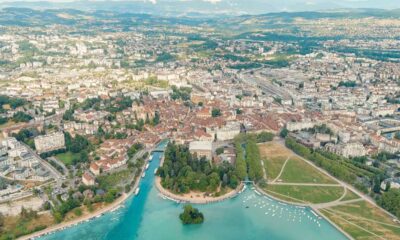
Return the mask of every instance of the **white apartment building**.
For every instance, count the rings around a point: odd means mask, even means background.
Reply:
[[[55,132],[50,134],[39,136],[34,139],[35,147],[38,153],[42,153],[56,150],[61,149],[65,147],[65,143],[64,134],[63,132]]]

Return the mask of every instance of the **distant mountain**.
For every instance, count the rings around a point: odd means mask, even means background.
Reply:
[[[259,14],[275,12],[290,12],[319,11],[337,9],[366,8],[393,9],[400,7],[399,0],[143,0],[121,1],[87,1],[60,2],[30,1],[0,2],[0,8],[11,7],[24,7],[36,9],[44,9],[67,8],[89,11],[101,10],[134,13],[146,13],[155,15],[172,16],[180,16],[184,15],[189,16],[218,15],[230,15]]]
[[[242,32],[246,32],[252,29],[265,29],[277,26],[291,25],[294,20],[300,18],[312,20],[326,18],[337,19],[360,18],[370,17],[381,18],[400,18],[400,10],[364,9],[342,9],[333,11],[315,12],[317,11],[297,12],[277,12],[255,15],[226,16],[217,18],[215,15],[209,15],[194,13],[177,16],[159,16],[145,13],[129,12],[108,11],[104,10],[89,11],[67,8],[51,9],[41,10],[43,9],[22,8],[18,6],[0,9],[0,26],[45,26],[54,24],[67,25],[75,25],[88,29],[92,26],[104,25],[111,30],[120,30],[124,31],[135,25],[146,25],[150,26],[155,25],[166,25],[170,26],[177,25],[202,26],[207,26],[229,30]]]

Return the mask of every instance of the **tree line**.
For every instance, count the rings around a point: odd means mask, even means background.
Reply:
[[[263,171],[261,163],[261,159],[259,149],[257,143],[265,142],[273,140],[274,135],[271,133],[263,132],[258,134],[240,134],[234,139],[234,143],[236,151],[236,169],[237,173],[241,180],[246,180],[246,176],[250,180],[257,182],[263,179]]]
[[[347,159],[335,154],[321,150],[312,150],[301,144],[296,142],[294,138],[288,137],[285,142],[287,147],[291,149],[299,155],[313,162],[318,166],[324,169],[334,176],[341,180],[351,184],[359,190],[374,197],[376,201],[380,206],[396,216],[400,219],[400,189],[391,189],[388,186],[383,192],[380,186],[385,176],[384,172],[380,169],[365,165],[361,162]]]
[[[313,162],[318,166],[324,169],[334,176],[343,181],[347,182],[351,184],[361,191],[365,193],[369,193],[369,188],[372,186],[374,177],[383,174],[382,171],[376,168],[364,165],[358,162],[354,162],[349,159],[344,158],[333,153],[321,150],[313,150],[301,144],[296,142],[296,140],[288,136],[285,141],[286,146],[291,149],[296,153],[301,156]]]

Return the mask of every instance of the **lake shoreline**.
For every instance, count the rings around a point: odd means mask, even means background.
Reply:
[[[149,161],[148,157],[143,166],[140,174],[136,178],[135,183],[131,190],[127,193],[123,193],[120,197],[110,204],[102,208],[97,210],[94,212],[77,218],[70,221],[64,222],[50,226],[44,229],[24,236],[19,237],[18,239],[23,240],[35,239],[40,237],[64,230],[71,227],[75,226],[84,222],[90,221],[107,213],[114,211],[123,206],[130,197],[134,195],[135,190],[136,190],[140,183],[142,174],[146,171],[145,166]]]
[[[264,191],[261,187],[256,184],[254,184],[254,186],[257,192],[270,198],[276,201],[282,202],[286,204],[289,204],[295,206],[303,207],[307,207],[311,209],[317,214],[323,218],[339,231],[350,240],[354,240],[354,238],[352,237],[346,232],[342,229],[336,224],[323,214],[317,209],[312,206],[312,204],[308,204],[302,203],[293,202],[281,199],[275,196],[273,196]]]
[[[162,187],[161,182],[161,178],[157,176],[155,180],[155,184],[159,192],[159,193],[173,201],[180,203],[201,204],[206,204],[220,202],[234,197],[238,195],[244,188],[244,184],[242,183],[235,189],[225,194],[218,197],[205,197],[195,196],[189,197],[176,194],[173,193],[166,189]]]

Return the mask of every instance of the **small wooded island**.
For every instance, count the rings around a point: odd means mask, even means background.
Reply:
[[[196,208],[194,208],[190,205],[185,205],[184,208],[184,212],[179,215],[179,217],[183,224],[187,225],[188,224],[200,224],[204,222],[204,217],[202,213]]]

